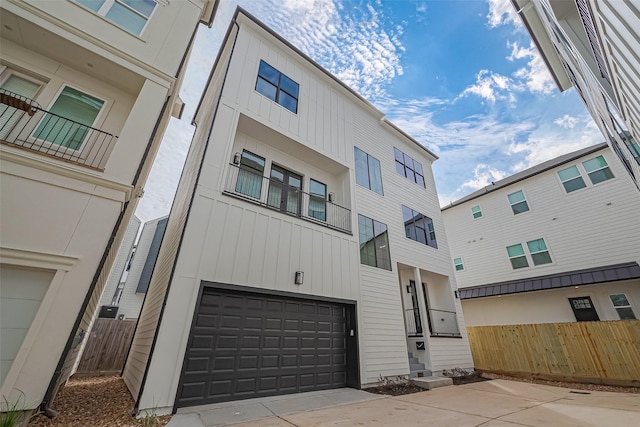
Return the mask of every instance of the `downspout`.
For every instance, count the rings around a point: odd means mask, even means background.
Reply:
[[[139,405],[147,378],[151,359],[154,352],[167,301],[175,271],[180,252],[194,200],[198,183],[200,178],[203,166],[203,158],[199,166],[185,221],[180,238],[176,255],[163,300],[151,347],[149,353],[139,391],[132,413],[135,417],[139,409]],[[217,101],[214,113],[203,151],[203,156],[206,154],[210,141],[216,117],[222,96],[222,92],[227,78],[230,65],[239,32],[239,26],[236,19],[232,24],[234,24],[238,30],[235,36],[222,82],[220,94]],[[175,398],[172,413],[176,413]],[[223,48],[221,45],[221,53]]]
[[[81,322],[96,286],[101,273],[116,236],[129,205],[129,200],[124,205],[109,238],[108,242],[97,269],[70,334],[43,399],[37,410],[43,413],[51,419],[59,414],[49,406],[50,403],[55,396],[53,396],[58,381],[62,373],[62,369],[67,358],[72,348],[76,333]],[[132,181],[132,185],[134,193],[133,196],[136,197],[136,191],[135,189],[148,157],[159,127],[168,105],[170,97],[167,97],[162,108],[137,169],[136,173]],[[182,58],[175,76],[176,79],[181,73],[194,41],[199,23],[197,23],[190,39],[188,46]]]

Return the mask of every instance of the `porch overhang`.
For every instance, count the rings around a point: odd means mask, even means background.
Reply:
[[[535,277],[489,284],[460,289],[458,291],[461,300],[471,299],[545,290],[620,281],[640,278],[640,265],[636,262],[628,262],[619,264],[572,271]]]

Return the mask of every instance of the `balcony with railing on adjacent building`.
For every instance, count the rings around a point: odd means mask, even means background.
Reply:
[[[0,142],[7,145],[17,147],[92,169],[103,170],[109,153],[118,137],[80,122],[44,109],[34,100],[0,88]]]
[[[460,331],[458,326],[457,315],[455,311],[451,311],[432,309],[428,309],[429,327],[431,336],[443,337],[461,337]]]
[[[265,177],[253,169],[233,164],[229,164],[223,193],[253,203],[339,231],[351,234],[351,210],[345,207],[336,204],[324,195],[304,192],[299,186],[287,185],[281,179]]]

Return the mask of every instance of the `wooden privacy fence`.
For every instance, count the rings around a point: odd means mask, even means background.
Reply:
[[[523,376],[618,385],[629,385],[640,386],[640,320],[560,323],[489,326],[467,327],[468,335],[475,367],[481,370]]]
[[[136,324],[136,320],[122,320],[102,318],[97,318],[94,323],[89,337],[76,372],[78,374],[111,373],[121,371],[124,364],[126,356],[130,346]]]

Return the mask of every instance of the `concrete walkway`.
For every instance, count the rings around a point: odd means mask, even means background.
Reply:
[[[208,427],[230,425],[238,427],[280,427],[365,426],[470,426],[502,427],[511,426],[626,426],[637,425],[640,418],[640,394],[633,394],[575,390],[542,385],[502,380],[484,382],[442,388],[403,396],[391,397],[370,394],[359,390],[345,389],[225,403],[195,408],[186,408],[173,417],[167,427]]]

